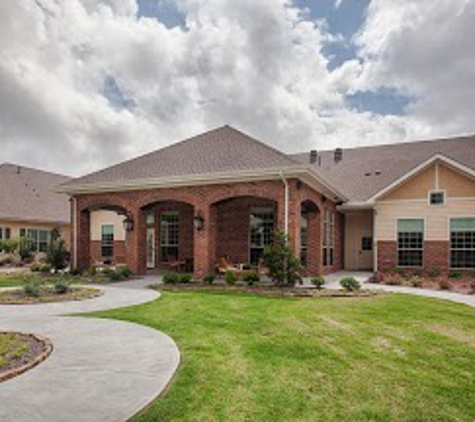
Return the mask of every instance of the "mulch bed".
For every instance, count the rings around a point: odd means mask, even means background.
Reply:
[[[7,350],[6,357],[6,362],[0,366],[0,383],[23,373],[37,365],[46,359],[51,354],[53,347],[49,340],[32,334],[12,333],[0,332],[0,341],[2,337],[8,337],[9,342],[12,343],[12,350]]]
[[[0,291],[0,305],[27,305],[45,303],[49,303],[71,301],[77,301],[94,298],[99,296],[103,293],[99,289],[78,287],[74,287],[70,288],[70,291],[64,294],[58,294],[50,286],[46,287],[42,287],[40,297],[27,296],[21,288],[10,290]]]
[[[334,298],[355,297],[371,297],[375,296],[386,295],[386,292],[373,290],[361,290],[357,292],[348,292],[341,290],[322,289],[290,288],[270,286],[269,287],[253,286],[238,286],[216,285],[190,284],[171,284],[167,285],[153,285],[152,288],[163,291],[205,291],[228,292],[232,292],[257,295],[261,295],[278,297],[301,298],[321,298],[330,297]]]

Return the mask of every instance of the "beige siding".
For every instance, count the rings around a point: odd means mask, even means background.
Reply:
[[[447,192],[447,195],[451,197],[461,197],[465,198],[470,197],[475,197],[475,182],[474,180],[463,175],[459,172],[448,167],[440,164],[439,169],[439,187]]]
[[[344,268],[348,270],[369,269],[373,266],[372,258],[373,256],[372,252],[364,253],[367,257],[362,255],[361,246],[361,237],[366,236],[373,237],[373,211],[372,211],[356,212],[349,212],[345,214],[345,245]]]
[[[0,220],[0,227],[5,228],[10,228],[12,238],[18,238],[20,235],[20,229],[33,229],[46,230],[50,231],[54,228],[58,228],[61,232],[61,237],[64,239],[67,246],[69,249],[70,243],[71,233],[69,225],[54,225],[46,223],[28,222],[22,222],[7,220]]]
[[[91,212],[91,241],[100,241],[102,236],[102,224],[110,224],[114,226],[114,239],[117,241],[125,240],[125,231],[123,226],[123,222],[125,218],[125,216],[117,214],[118,213],[111,211],[102,210]]]
[[[472,199],[460,199],[448,197],[445,205],[441,206],[429,206],[427,199],[416,201],[393,201],[381,202],[376,205],[377,218],[376,219],[376,238],[379,240],[396,240],[396,224],[398,218],[425,218],[425,236],[426,240],[449,240],[449,220],[451,217],[464,216],[475,216],[475,197]]]
[[[410,179],[402,185],[392,191],[381,200],[423,199],[427,198],[428,192],[436,188],[436,168],[434,164],[432,166]]]

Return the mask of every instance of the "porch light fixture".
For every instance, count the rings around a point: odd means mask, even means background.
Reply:
[[[129,216],[128,216],[124,219],[123,224],[124,228],[126,232],[130,232],[133,231],[134,225],[134,220]]]
[[[199,231],[203,229],[204,223],[204,219],[200,211],[199,210],[195,216],[194,215],[193,221],[195,229]]]

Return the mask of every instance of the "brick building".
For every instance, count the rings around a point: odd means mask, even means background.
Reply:
[[[164,269],[178,259],[199,279],[214,271],[218,258],[226,256],[231,262],[257,265],[272,231],[278,228],[287,232],[297,256],[301,258],[308,274],[321,274],[343,269],[384,271],[397,267],[422,268],[437,267],[443,270],[475,268],[475,137],[444,140],[287,155],[230,127],[226,126],[64,184],[59,189],[72,197],[72,252],[75,265],[85,268],[95,262],[126,263],[135,273],[144,274],[147,270]]]

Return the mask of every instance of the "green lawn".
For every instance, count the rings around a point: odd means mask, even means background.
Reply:
[[[23,282],[22,279],[15,278],[3,276],[0,276],[0,288],[5,287],[10,287],[21,286]]]
[[[0,373],[2,368],[11,362],[12,360],[19,359],[28,351],[28,339],[21,335],[16,333],[0,333]]]
[[[168,391],[135,420],[140,421],[388,421],[475,421],[475,309],[442,301],[402,295],[392,295],[369,298],[317,299],[290,299],[211,292],[166,292],[162,298],[149,304],[96,314],[140,323],[167,333],[176,341],[182,353],[182,364]]]

